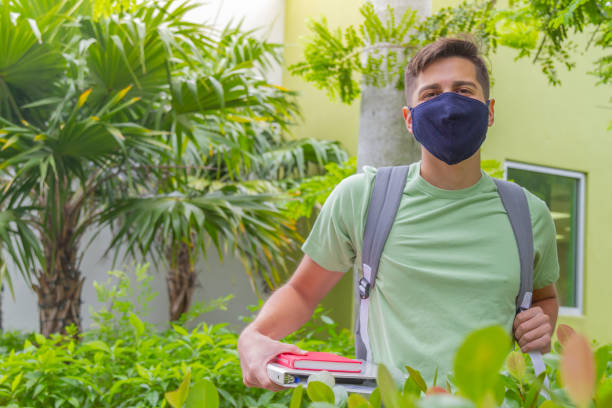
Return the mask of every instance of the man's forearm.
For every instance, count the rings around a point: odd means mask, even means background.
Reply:
[[[255,330],[275,340],[279,340],[300,328],[312,315],[315,305],[310,305],[291,284],[286,284],[275,291],[265,303],[257,317],[245,330]]]

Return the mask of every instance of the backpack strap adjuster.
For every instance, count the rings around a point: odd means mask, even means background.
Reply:
[[[361,299],[365,299],[369,298],[370,290],[371,286],[367,279],[364,278],[366,277],[362,277],[359,281],[359,285],[358,290],[359,288],[359,294]]]

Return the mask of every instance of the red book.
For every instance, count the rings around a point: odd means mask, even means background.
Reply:
[[[351,359],[331,353],[325,352],[308,352],[303,355],[297,354],[283,353],[276,356],[273,362],[289,368],[306,370],[340,372],[359,373],[362,369],[362,361]]]

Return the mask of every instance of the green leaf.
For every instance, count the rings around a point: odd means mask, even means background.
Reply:
[[[372,406],[364,397],[358,394],[351,394],[348,399],[348,408],[371,408]]]
[[[11,385],[11,391],[13,394],[19,385],[23,376],[23,371],[21,371],[15,378],[12,382]]]
[[[133,313],[130,313],[129,318],[130,323],[135,330],[137,336],[141,336],[144,334],[145,330],[145,325],[139,317]]]
[[[382,399],[382,402],[386,408],[401,408],[401,397],[394,380],[389,371],[384,364],[378,364],[377,381],[379,387]]]
[[[94,340],[83,344],[83,346],[80,350],[84,349],[88,351],[90,350],[94,350],[103,351],[109,353],[111,351],[107,343],[104,342],[100,340]]]
[[[503,328],[496,326],[478,330],[469,335],[457,351],[454,365],[455,381],[462,394],[478,404],[484,399],[486,395],[493,392],[499,378],[498,374],[510,349],[510,339]]]
[[[596,407],[612,407],[612,378],[608,378],[601,383],[597,390],[596,397],[595,396],[596,403]]]
[[[371,404],[373,408],[380,408],[382,403],[381,394],[380,388],[376,387],[374,390],[370,395],[368,399],[369,403]]]
[[[595,354],[596,370],[596,381],[600,381],[605,374],[609,362],[612,356],[612,345],[607,345],[600,347],[596,350]]]
[[[317,401],[326,402],[333,404],[335,400],[334,394],[331,388],[326,384],[322,382],[318,381],[309,381],[307,387],[307,393],[310,399],[315,402]]]
[[[290,403],[290,407],[288,408],[300,408],[302,402],[304,390],[303,385],[300,384],[300,385],[293,390]]]
[[[541,391],[546,374],[547,373],[543,372],[530,384],[530,388],[525,398],[524,406],[528,407],[532,407],[537,401],[539,395]]]
[[[188,370],[185,376],[178,389],[174,391],[166,392],[165,397],[169,404],[174,408],[182,408],[187,398],[191,376],[191,372],[192,371]]]
[[[203,379],[194,384],[189,391],[185,405],[185,408],[219,408],[219,396],[215,385],[210,381],[206,379]]]
[[[419,371],[414,369],[407,365],[405,367],[409,373],[409,378],[418,386],[421,391],[426,392],[427,392],[427,386]]]
[[[522,382],[526,371],[526,364],[522,353],[516,351],[512,351],[508,356],[506,363],[509,372],[517,379]]]
[[[544,401],[539,407],[540,408],[562,408],[562,407],[551,400],[546,400],[548,401]]]
[[[421,395],[422,391],[421,389],[412,378],[407,378],[404,383],[404,386],[402,392],[403,396],[407,396],[411,395],[418,398]]]

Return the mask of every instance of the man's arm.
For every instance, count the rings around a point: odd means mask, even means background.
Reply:
[[[279,342],[280,339],[295,331],[308,321],[317,305],[328,292],[342,277],[344,273],[329,271],[319,265],[306,255],[302,260],[296,271],[287,283],[273,293],[263,306],[256,319],[243,330],[238,341],[238,350],[241,362],[244,384],[250,387],[257,387],[278,390],[283,389],[271,381],[267,375],[266,366],[269,361],[279,353],[286,352],[301,353],[302,351],[294,345]]]
[[[533,291],[533,299],[531,308],[518,314],[514,321],[514,333],[522,352],[526,353],[530,351],[538,350],[544,353],[550,352],[551,346],[551,339],[556,323],[559,308],[556,290],[553,284]]]

